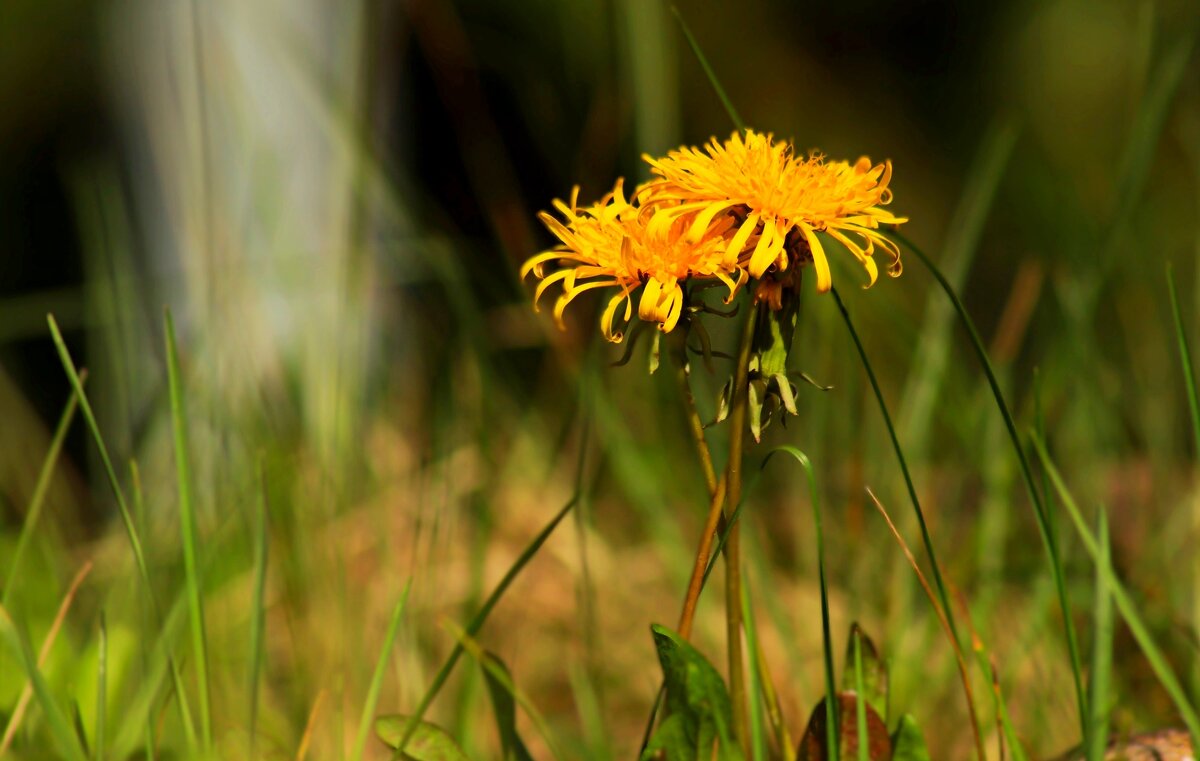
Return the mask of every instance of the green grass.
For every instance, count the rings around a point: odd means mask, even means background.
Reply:
[[[516,267],[546,242],[533,213],[580,181],[585,198],[617,176],[646,180],[637,155],[726,134],[728,117],[852,160],[856,151],[893,157],[907,273],[859,294],[856,265],[831,243],[834,293],[804,292],[791,369],[818,382],[796,384],[799,413],[744,452],[745,482],[728,518],[741,529],[750,758],[793,758],[813,706],[852,686],[859,695],[853,727],[831,710],[823,744],[866,738],[867,665],[857,637],[843,660],[830,643],[858,620],[888,662],[892,727],[921,728],[934,758],[994,757],[998,740],[1010,758],[1101,757],[1108,738],[1181,722],[1196,735],[1195,492],[1200,410],[1190,346],[1196,332],[1194,189],[1176,170],[1178,152],[1200,151],[1189,87],[1196,66],[1194,27],[1149,5],[1138,18],[1140,68],[1075,90],[1122,106],[1064,143],[1053,119],[1019,104],[1071,72],[1020,68],[1024,61],[1079,46],[1093,63],[1122,60],[1121,36],[1071,39],[1044,50],[1030,31],[1073,9],[1011,10],[977,55],[1007,89],[1002,98],[963,72],[929,75],[936,92],[977,91],[981,113],[947,107],[943,135],[911,105],[901,75],[865,52],[848,71],[823,59],[818,27],[795,28],[756,0],[736,9],[636,4],[491,4],[462,0],[413,18],[401,41],[447,113],[398,113],[421,122],[411,137],[438,167],[440,186],[375,133],[387,122],[386,59],[368,42],[386,21],[372,5],[330,21],[319,52],[293,18],[209,14],[177,63],[178,91],[145,122],[150,181],[117,157],[62,161],[85,252],[80,283],[0,297],[0,349],[38,340],[62,370],[29,379],[15,351],[0,374],[0,641],[0,707],[15,759],[378,759],[398,755],[374,735],[381,715],[392,746],[418,737],[456,744],[467,758],[626,758],[636,754],[661,675],[647,626],[676,620],[708,494],[671,363],[648,376],[648,348],[605,346],[588,296],[572,304],[565,335],[531,309]],[[700,420],[714,420],[739,322],[705,314],[713,356],[691,356],[687,377]],[[895,530],[904,548],[920,539],[933,610],[865,493],[912,506]],[[702,595],[690,643],[724,674],[723,598]],[[257,111],[282,105],[312,144],[280,151]],[[703,429],[715,475],[728,469],[728,422]],[[268,72],[252,68],[229,33],[250,19]],[[46,418],[22,395],[41,383],[63,392]],[[965,708],[954,648],[944,647],[940,613],[981,711]],[[761,466],[775,450],[795,456],[806,473]],[[713,573],[731,534],[726,525],[704,571]],[[422,143],[441,129],[453,150]],[[864,47],[891,51],[863,27]],[[270,103],[248,82],[271,81]]]
[[[198,529],[190,463],[188,454],[189,442],[186,413],[186,403],[176,345],[175,331],[171,313],[167,310],[164,316],[164,324],[171,416],[174,443],[180,517],[179,523],[182,534],[181,544],[186,574],[186,591],[192,640],[192,655],[197,672],[200,713],[200,729],[204,749],[207,753],[212,746],[211,707],[208,657],[203,602],[203,581],[200,577],[198,550]]]

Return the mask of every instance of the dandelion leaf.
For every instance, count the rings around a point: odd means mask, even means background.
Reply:
[[[405,761],[468,761],[467,757],[446,731],[431,723],[422,721],[417,726],[399,757]],[[394,714],[378,717],[375,724],[376,735],[386,744],[395,750],[399,745],[409,717],[405,715]]]
[[[658,655],[663,671],[666,691],[665,718],[647,746],[642,759],[662,758],[668,761],[742,761],[741,750],[733,736],[731,701],[719,673],[697,650],[673,632],[655,624],[652,629]]]

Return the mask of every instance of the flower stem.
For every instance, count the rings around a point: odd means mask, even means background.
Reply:
[[[730,694],[734,709],[734,732],[743,746],[744,755],[749,756],[747,725],[745,680],[741,641],[741,599],[740,526],[732,521],[725,550],[726,574],[726,613],[730,690]],[[729,452],[725,479],[726,483],[725,518],[730,521],[742,495],[742,453],[747,422],[749,362],[752,342],[757,322],[758,308],[752,308],[745,322],[736,362],[730,425]]]
[[[718,481],[710,451],[704,433],[704,427],[695,403],[695,398],[690,385],[690,375],[686,354],[681,352],[677,359],[678,367],[676,376],[684,406],[690,433],[695,444],[710,498],[715,494],[718,488]]]
[[[677,631],[680,637],[689,640],[696,609],[714,539],[718,532],[726,490],[726,480],[721,478],[711,496],[710,508],[697,552]]]
[[[705,572],[714,541],[721,528],[726,484],[724,477],[718,480],[702,422],[691,387],[686,345],[686,336],[677,340],[672,353],[677,366],[676,377],[689,429],[703,473],[710,502],[705,525],[702,531],[677,630],[678,634],[685,640],[689,640],[699,596],[704,586]]]

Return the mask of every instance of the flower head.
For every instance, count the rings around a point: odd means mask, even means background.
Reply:
[[[746,278],[739,268],[736,255],[730,257],[725,235],[733,225],[732,219],[719,220],[695,237],[691,233],[695,223],[676,214],[663,216],[670,203],[647,209],[630,204],[625,198],[622,180],[618,180],[613,190],[591,206],[579,207],[577,186],[572,193],[569,205],[558,199],[553,203],[563,220],[544,212],[538,216],[559,241],[558,246],[527,259],[521,270],[522,279],[531,272],[541,280],[535,292],[535,306],[547,288],[558,282],[563,290],[555,305],[554,316],[561,326],[564,309],[579,293],[596,288],[616,288],[619,292],[612,296],[601,318],[601,329],[608,341],[621,342],[624,332],[613,324],[618,310],[624,304],[623,323],[632,319],[632,292],[643,285],[637,314],[641,320],[658,323],[662,331],[669,332],[678,324],[684,305],[683,285],[689,278],[718,279],[730,289],[730,300]],[[547,274],[545,264],[557,261],[564,266]]]
[[[891,162],[873,165],[865,156],[852,165],[844,161],[828,162],[818,153],[806,159],[794,156],[791,143],[774,141],[771,135],[748,130],[720,143],[714,137],[704,151],[687,146],[671,152],[664,158],[644,157],[657,177],[638,190],[639,203],[688,226],[694,235],[725,215],[734,218],[728,250],[754,278],[761,278],[773,264],[780,272],[794,262],[806,262],[810,257],[817,275],[817,290],[825,293],[831,286],[831,275],[823,246],[815,233],[824,232],[847,248],[865,268],[872,285],[878,276],[872,256],[877,246],[890,254],[889,275],[900,275],[899,248],[879,231],[879,225],[907,222],[882,208],[890,202]]]

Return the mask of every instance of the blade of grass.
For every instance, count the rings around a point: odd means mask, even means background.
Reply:
[[[78,405],[78,397],[73,389],[58,423],[49,448],[42,464],[10,563],[8,573],[4,581],[3,592],[0,596],[0,605],[7,608],[10,604],[14,581],[17,577],[23,555],[38,523],[55,468]],[[79,371],[80,385],[86,383],[87,369]]]
[[[1169,262],[1165,270],[1176,336],[1191,418],[1197,457],[1200,458],[1200,395],[1197,394],[1197,390],[1190,347],[1184,327],[1174,280],[1173,268]]]
[[[792,456],[804,469],[807,475],[816,534],[818,572],[821,602],[824,670],[825,683],[826,733],[826,749],[832,749],[827,758],[840,759],[840,708],[834,676],[833,657],[825,566],[823,532],[819,497],[814,470],[807,455],[799,449],[791,445],[779,447],[768,453],[762,464],[763,469],[776,453],[782,452]]]
[[[760,641],[757,636],[757,630],[750,603],[751,595],[748,590],[743,593],[743,618],[746,623],[747,639],[750,649],[752,673],[757,678],[754,687],[756,692],[761,691],[762,699],[761,706],[775,738],[780,757],[785,761],[795,761],[795,745],[789,733],[771,673]]]
[[[72,386],[88,427],[96,444],[107,477],[116,501],[144,590],[156,623],[161,623],[161,614],[154,594],[148,567],[139,534],[96,419],[84,390],[81,377],[72,359],[53,315],[47,315],[48,324],[61,362]],[[195,749],[197,745],[195,727],[177,665],[172,657],[168,655],[168,663],[189,749]]]
[[[354,761],[361,761],[367,740],[373,724],[373,719],[392,650],[411,588],[411,578],[406,584],[393,612],[377,662],[360,720],[358,731],[350,758]]]
[[[1112,600],[1107,579],[1108,571],[1111,567],[1111,554],[1108,525],[1105,511],[1100,509],[1097,516],[1100,559],[1096,564],[1095,579],[1095,599],[1093,605],[1093,638],[1091,672],[1089,682],[1089,703],[1091,710],[1089,721],[1089,734],[1086,738],[1087,761],[1103,761],[1107,745],[1110,704],[1110,685],[1112,668],[1114,631],[1112,609]]]
[[[1010,409],[1001,391],[989,358],[973,322],[954,289],[925,253],[899,232],[893,231],[892,235],[914,253],[930,272],[951,301],[969,335],[973,347],[984,372],[1014,448],[1034,511],[1036,522],[1047,553],[1058,596],[1075,687],[1081,738],[1087,738],[1087,718],[1089,714],[1083,686],[1081,659],[1074,627],[1064,573],[1057,542],[1053,533],[1024,449],[1020,441]]]
[[[97,697],[93,749],[93,758],[98,761],[105,757],[105,736],[107,689],[107,666],[108,652],[106,614],[101,610],[99,625],[98,657],[97,666]]]
[[[866,702],[864,696],[863,669],[861,647],[861,637],[857,630],[853,634],[854,661],[853,665],[855,676],[856,698],[857,747],[858,761],[869,761],[869,742],[866,712]]]
[[[474,637],[480,630],[495,606],[516,577],[538,551],[562,520],[578,502],[580,495],[577,491],[525,549],[510,568],[476,614],[472,618],[464,630],[467,636]],[[409,717],[407,724],[392,758],[400,758],[407,743],[430,705],[446,681],[464,650],[461,642],[455,646],[450,655],[435,676],[433,681],[415,710]]]
[[[193,649],[199,694],[200,724],[203,747],[207,750],[212,746],[211,703],[209,688],[209,668],[204,615],[202,583],[198,567],[198,529],[195,511],[192,477],[188,451],[188,435],[185,411],[186,402],[181,377],[173,320],[169,309],[164,309],[164,324],[170,403],[174,443],[182,540]]]
[[[1033,372],[1034,382],[1034,406],[1035,428],[1039,437],[1046,439],[1046,430],[1043,399],[1043,387],[1041,374],[1039,369],[1035,367]],[[1048,478],[1043,470],[1039,482],[1040,491],[1042,502],[1045,508],[1048,532],[1057,542],[1055,513]]]
[[[268,510],[265,466],[260,459],[259,468],[259,485],[257,505],[257,519],[254,526],[254,584],[250,641],[249,709],[250,757],[255,758],[257,737],[258,700],[264,653],[265,623],[265,591],[269,549],[268,538]]]
[[[751,758],[755,761],[763,761],[767,756],[763,718],[766,709],[762,701],[766,691],[763,682],[763,665],[760,660],[761,649],[758,639],[750,602],[749,579],[744,579],[741,590],[742,623],[744,627],[747,653],[750,661],[748,698],[749,704]]]
[[[611,761],[614,757],[611,745],[611,739],[613,732],[609,730],[593,680],[585,671],[585,667],[573,662],[569,674],[572,693],[582,727],[585,745],[587,752],[585,757],[597,761]]]
[[[44,640],[38,656],[37,665],[43,666],[58,635],[69,609],[80,586],[93,567],[91,561],[87,561],[75,575],[61,603],[51,626]],[[14,738],[28,705],[33,695],[33,686],[31,681],[23,690],[8,720],[0,745],[0,758],[4,757]]]
[[[163,620],[160,630],[153,634],[153,641],[139,642],[143,666],[137,678],[136,693],[123,700],[119,717],[120,724],[111,735],[108,754],[114,758],[125,758],[134,753],[137,746],[145,741],[147,728],[151,729],[151,738],[162,738],[162,717],[154,717],[159,703],[172,695],[176,684],[170,681],[174,676],[172,671],[176,666],[170,654],[180,639],[187,611],[185,596],[182,589],[172,603]],[[189,747],[195,749],[195,739],[193,735]],[[146,633],[143,640],[152,636]]]
[[[1033,444],[1041,460],[1087,551],[1095,562],[1104,570],[1106,583],[1117,609],[1144,653],[1160,683],[1171,698],[1193,738],[1193,742],[1200,737],[1200,719],[1162,651],[1155,642],[1139,611],[1110,566],[1105,568],[1102,564],[1104,556],[1097,540],[1088,528],[1074,499],[1050,457],[1042,440],[1034,434]]]
[[[461,647],[484,669],[493,680],[501,685],[525,712],[545,742],[552,757],[560,760],[566,757],[543,716],[532,702],[515,684],[505,669],[499,666],[494,658],[489,656],[475,639],[451,621],[444,623],[458,641]]]
[[[745,131],[745,125],[720,82],[698,43],[695,39],[677,7],[672,5],[671,9],[677,20],[692,50],[696,56],[706,75],[726,111],[739,131]]]
[[[26,633],[18,628],[10,616],[6,608],[0,607],[0,635],[16,660],[22,664],[51,730],[51,735],[60,753],[71,761],[86,761],[87,757],[67,717],[54,699],[35,659]]]

